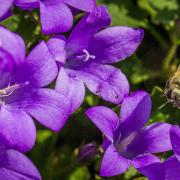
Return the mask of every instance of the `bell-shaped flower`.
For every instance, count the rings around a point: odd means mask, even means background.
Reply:
[[[54,131],[58,131],[62,128],[68,117],[70,112],[70,104],[67,98],[54,90],[43,87],[48,85],[56,78],[58,71],[57,65],[49,52],[48,48],[44,42],[42,42],[33,49],[26,59],[24,59],[25,51],[23,40],[18,35],[13,33],[2,27],[0,27],[0,96],[0,142],[4,144],[9,148],[16,149],[23,152],[30,150],[35,143],[36,135],[36,129],[32,117],[39,121],[40,123]]]
[[[144,167],[138,169],[142,174],[148,177],[148,180],[179,180],[180,178],[180,128],[177,126],[172,126],[170,130],[170,136],[172,147],[174,154],[175,155],[173,155],[163,162],[157,162]]]
[[[93,107],[86,111],[86,114],[90,119],[97,127],[104,134],[105,138],[103,145],[105,152],[101,163],[100,174],[102,176],[112,176],[117,175],[123,173],[132,165],[137,169],[159,161],[159,159],[152,153],[157,153],[167,151],[172,149],[170,138],[170,131],[171,125],[166,123],[161,122],[152,124],[146,127],[144,127],[147,122],[150,115],[151,109],[151,100],[149,94],[143,91],[137,91],[124,98],[121,107],[120,114],[120,118],[118,118],[117,114],[109,108],[102,106]]]
[[[30,0],[32,1],[26,0],[15,0],[15,5],[23,9],[30,9],[39,8],[40,10],[40,19],[42,28],[42,32],[45,34],[51,34],[56,33],[65,32],[69,31],[72,27],[73,23],[73,14],[74,10],[75,12],[79,10],[87,12],[92,12],[96,5],[96,1],[94,0]]]
[[[109,16],[107,8],[104,6],[99,6],[91,13],[85,15],[76,26],[71,33],[68,39],[61,35],[53,36],[47,43],[48,47],[54,58],[60,64],[60,71],[57,79],[56,90],[70,98],[72,105],[71,113],[78,109],[84,100],[85,92],[85,85],[91,92],[107,101],[117,104],[121,103],[124,97],[128,95],[129,91],[129,84],[127,78],[118,68],[108,65],[123,60],[133,54],[139,45],[143,37],[143,29],[135,29],[128,27],[117,26],[108,28],[111,22],[111,17]]]

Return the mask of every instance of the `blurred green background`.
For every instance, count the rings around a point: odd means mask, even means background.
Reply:
[[[99,0],[97,4],[103,4],[107,5],[112,16],[112,25],[119,25],[135,27],[142,27],[145,31],[145,37],[138,51],[131,57],[122,62],[116,64],[128,77],[132,91],[139,89],[143,89],[147,91],[151,94],[153,103],[152,114],[149,123],[160,121],[164,121],[176,124],[180,121],[180,111],[169,104],[162,106],[167,101],[163,94],[164,89],[166,82],[173,74],[176,70],[180,62],[180,14],[180,0]],[[90,121],[85,117],[84,112],[87,108],[96,105],[106,105],[118,112],[120,107],[105,102],[88,92],[83,105],[70,119],[62,131],[56,134],[48,130],[37,124],[38,128],[36,145],[32,151],[27,154],[39,169],[44,180],[99,180],[103,179],[114,180],[142,180],[147,179],[131,167],[126,173],[120,176],[109,178],[102,178],[98,176],[100,160],[101,160],[101,149],[102,137],[100,133]],[[21,35],[25,41],[27,46],[27,53],[42,39],[46,40],[50,37],[41,36],[38,15],[38,11],[27,12],[14,8],[15,15],[1,23],[5,26]],[[85,144],[96,141],[99,149],[99,154],[95,156],[92,160],[86,163],[77,163],[76,158],[79,148]],[[163,154],[161,157],[165,158],[169,154]]]

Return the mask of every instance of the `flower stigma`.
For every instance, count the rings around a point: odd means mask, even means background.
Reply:
[[[89,52],[87,50],[83,49],[83,52],[84,54],[76,57],[79,59],[83,59],[84,62],[88,61],[90,59],[94,59],[97,57],[94,55],[89,54]]]

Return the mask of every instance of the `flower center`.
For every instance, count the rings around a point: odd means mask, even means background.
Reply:
[[[3,89],[0,89],[0,98],[6,97],[11,95],[14,91],[20,88],[22,88],[28,85],[29,85],[30,82],[29,81],[25,81],[27,82],[12,85],[7,85],[9,86]]]
[[[121,140],[121,135],[120,133],[115,143],[115,145],[119,153],[125,155],[126,156],[127,155],[128,157],[128,154],[126,154],[126,150],[128,145],[131,144],[135,137],[136,137],[137,133],[138,132],[133,132],[135,133],[132,133],[127,137],[123,140]]]
[[[88,54],[90,53],[86,50],[84,49],[83,48],[83,53],[85,54],[77,56],[75,57],[79,60],[83,60],[85,62],[89,60],[90,59],[95,59],[96,58],[95,55]]]

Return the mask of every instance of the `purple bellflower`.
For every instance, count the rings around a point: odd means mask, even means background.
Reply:
[[[99,6],[91,13],[87,13],[78,23],[71,33],[68,39],[61,35],[57,35],[51,38],[47,43],[48,47],[54,58],[60,65],[60,71],[57,79],[56,90],[70,98],[72,106],[71,113],[78,109],[84,100],[85,92],[85,85],[93,93],[101,97],[105,100],[117,104],[121,103],[123,99],[129,92],[129,84],[125,75],[119,69],[107,64],[117,63],[133,54],[139,45],[143,37],[143,29],[135,29],[128,27],[123,27],[119,26],[106,28],[110,25],[111,19],[105,6]]]
[[[160,161],[149,165],[145,167],[139,169],[139,170],[143,175],[147,176],[149,180],[179,180],[180,178],[180,128],[177,126],[172,126],[170,130],[170,137],[172,145],[172,150],[173,148],[174,155],[169,158],[163,162],[160,162]]]
[[[5,19],[9,17],[11,14],[11,7],[12,7],[15,0],[0,0],[0,21]]]
[[[51,83],[56,77],[58,72],[58,68],[47,47],[44,41],[42,42],[33,49],[25,60],[25,48],[23,40],[16,34],[11,32],[4,28],[0,27],[0,96],[0,142],[11,148],[24,152],[30,150],[35,143],[36,133],[34,122],[31,116],[40,122],[40,123],[54,131],[60,130],[68,117],[71,108],[68,99],[54,90],[46,88],[43,88]]]
[[[87,12],[92,12],[94,9],[96,5],[96,1],[94,0],[30,0],[32,1],[26,0],[15,0],[15,5],[23,9],[30,9],[39,8],[40,10],[40,19],[42,28],[42,32],[45,34],[51,34],[55,33],[66,32],[70,30],[73,24],[73,11],[76,10],[81,10]]]
[[[121,106],[120,117],[119,119],[115,112],[110,109],[106,107],[102,106],[93,107],[86,111],[86,114],[102,133],[104,134],[105,138],[103,145],[105,152],[102,161],[100,171],[100,176],[112,176],[117,175],[123,173],[132,165],[136,168],[143,167],[155,162],[159,162],[159,159],[151,153],[155,153],[167,151],[171,149],[170,136],[170,129],[171,125],[166,123],[155,123],[145,127],[144,126],[147,122],[150,115],[151,109],[151,101],[150,97],[146,92],[142,91],[137,91],[124,98]]]
[[[17,151],[12,149],[0,148],[0,179],[3,180],[41,180],[41,177],[38,171],[31,161],[25,156],[21,153]]]

